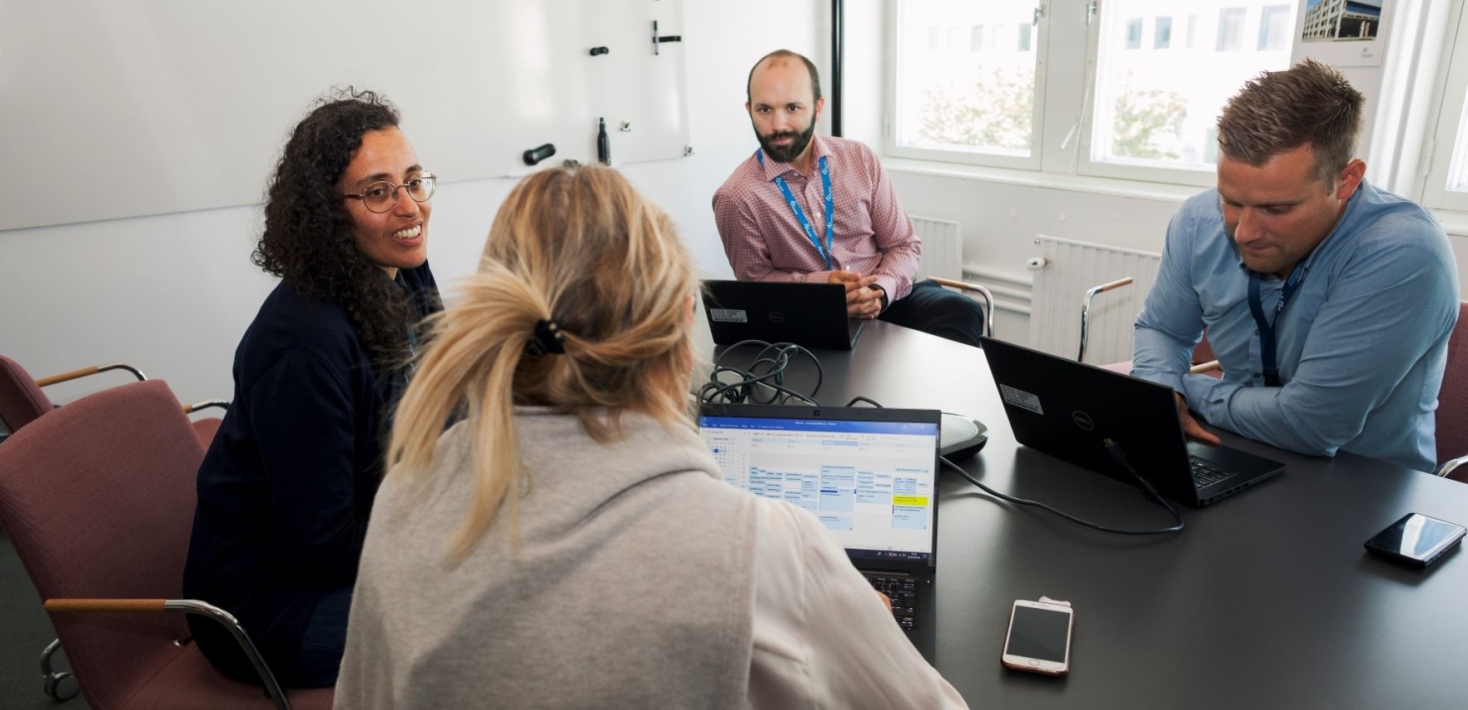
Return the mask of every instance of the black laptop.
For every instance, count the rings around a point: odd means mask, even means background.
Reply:
[[[715,457],[727,482],[762,497],[786,501],[810,512],[842,542],[854,566],[893,601],[893,615],[922,651],[919,638],[930,638],[938,504],[937,476],[941,413],[934,410],[704,404],[699,419],[701,435]]]
[[[1017,441],[1024,445],[1083,467],[1137,485],[1131,475],[1105,451],[1102,441],[1109,437],[1120,445],[1131,465],[1167,498],[1194,507],[1204,507],[1279,473],[1284,464],[1230,447],[1210,445],[1184,437],[1172,388],[1001,341],[983,337],[984,352]]]
[[[864,321],[847,317],[845,287],[841,284],[821,283],[709,280],[704,282],[703,300],[714,344],[729,345],[745,340],[793,343],[811,349],[850,350],[854,347]]]

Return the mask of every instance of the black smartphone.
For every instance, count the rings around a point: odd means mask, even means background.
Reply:
[[[1416,513],[1410,513],[1366,541],[1365,548],[1372,553],[1414,567],[1426,567],[1462,541],[1465,535],[1465,528],[1459,525]]]
[[[1001,659],[1003,665],[1011,669],[1057,676],[1069,673],[1070,646],[1074,615],[1070,605],[1022,600],[1016,600],[1013,605],[1010,623]]]

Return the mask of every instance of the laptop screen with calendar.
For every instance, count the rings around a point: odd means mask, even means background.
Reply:
[[[940,415],[937,411],[855,408],[768,407],[748,405],[705,405],[699,421],[701,435],[716,459],[726,482],[762,497],[783,500],[810,512],[840,540],[854,561],[931,562],[935,542],[937,463]]]

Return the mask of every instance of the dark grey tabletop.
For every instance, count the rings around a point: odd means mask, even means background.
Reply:
[[[1468,559],[1453,551],[1425,572],[1401,568],[1365,555],[1362,542],[1409,511],[1468,524],[1468,486],[1348,453],[1329,460],[1296,455],[1220,432],[1226,443],[1288,463],[1282,475],[1205,510],[1180,508],[1188,526],[1181,534],[1141,539],[1092,532],[1044,513],[995,500],[951,472],[942,473],[933,642],[934,664],[976,708],[1468,708]],[[872,322],[852,353],[818,351],[826,381],[815,399],[826,405],[840,405],[860,394],[890,407],[933,408],[973,416],[988,425],[990,442],[963,467],[999,491],[1040,500],[1094,522],[1131,529],[1169,525],[1167,513],[1124,484],[1016,445],[981,351],[886,323]],[[1012,601],[1043,596],[1070,601],[1076,610],[1070,677],[1055,679],[1005,670],[998,660]],[[814,369],[800,361],[790,367],[795,383],[808,382]]]

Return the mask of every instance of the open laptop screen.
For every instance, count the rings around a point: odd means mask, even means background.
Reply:
[[[726,416],[738,408],[728,407],[716,415],[706,411],[699,421],[702,436],[717,460],[726,482],[761,496],[783,500],[810,511],[839,539],[853,560],[929,561],[933,553],[938,422],[829,419],[797,416],[798,408],[787,417]]]

